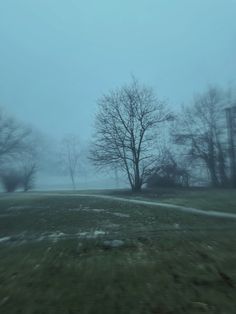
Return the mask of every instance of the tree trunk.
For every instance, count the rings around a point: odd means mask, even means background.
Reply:
[[[139,163],[137,162],[135,166],[135,171],[134,180],[133,189],[132,187],[133,192],[139,192],[141,191],[142,183],[142,179],[140,178]]]
[[[215,165],[212,163],[208,165],[209,173],[210,173],[211,183],[213,187],[218,187],[219,185],[219,183],[215,168]]]
[[[132,187],[132,191],[136,193],[140,192],[141,190],[141,185],[140,184],[136,184]]]
[[[216,173],[217,165],[216,166],[217,159],[216,161],[217,156],[215,152],[215,145],[213,139],[213,134],[211,131],[211,133],[208,145],[209,152],[209,156],[207,160],[208,168],[210,173],[211,181],[213,187],[218,187],[219,185],[219,181],[217,175],[217,171]]]
[[[220,182],[221,186],[226,187],[228,184],[228,178],[226,172],[225,162],[225,158],[224,153],[220,144],[218,146],[219,153],[218,151],[218,166],[220,178]]]

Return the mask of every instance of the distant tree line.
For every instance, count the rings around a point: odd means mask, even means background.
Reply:
[[[111,91],[101,97],[98,102],[98,110],[95,121],[95,132],[88,159],[98,168],[112,170],[126,177],[132,191],[139,192],[143,186],[151,188],[156,187],[186,187],[202,183],[216,187],[236,187],[236,109],[235,104],[228,91],[215,87],[210,87],[203,93],[195,97],[192,103],[184,107],[178,112],[173,112],[165,101],[159,99],[152,88],[141,84],[137,79],[133,78],[131,83]],[[1,109],[0,114],[0,180],[5,191],[12,192],[18,189],[29,192],[34,186],[37,172],[39,168],[40,149],[42,150],[41,139],[37,132],[12,118]],[[70,135],[64,137],[56,154],[54,167],[70,177],[73,189],[76,189],[78,175],[81,170],[81,163],[85,162],[78,136]]]

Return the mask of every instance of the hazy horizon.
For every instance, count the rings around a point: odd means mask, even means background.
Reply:
[[[163,1],[125,1],[113,2],[106,0],[95,2],[43,0],[35,2],[28,0],[1,1],[0,8],[0,34],[1,38],[0,79],[0,104],[19,119],[31,124],[50,136],[60,138],[67,133],[77,133],[84,140],[90,140],[97,99],[112,88],[118,87],[130,81],[131,75],[135,75],[142,83],[152,86],[161,99],[166,99],[172,108],[190,101],[193,94],[205,90],[208,84],[227,85],[235,86],[236,72],[235,56],[236,52],[236,1],[202,1],[176,0],[171,2]]]

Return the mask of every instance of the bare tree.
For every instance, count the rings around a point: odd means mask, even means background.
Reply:
[[[33,188],[34,188],[36,175],[37,171],[37,160],[34,158],[26,158],[22,163],[22,165],[20,171],[20,175],[21,181],[20,179],[20,184],[25,192],[27,192]]]
[[[99,107],[99,111],[96,117],[96,132],[95,139],[90,154],[90,158],[97,167],[110,167],[122,170],[126,173],[128,180],[133,191],[140,191],[156,161],[155,148],[157,137],[157,126],[161,123],[170,119],[171,115],[165,111],[165,104],[157,99],[152,89],[141,85],[134,79],[131,84],[115,90],[102,97],[98,103]]]
[[[231,185],[236,188],[236,107],[235,105],[231,105],[231,107],[226,108],[227,127],[228,133],[228,147],[230,163],[230,177]]]
[[[3,111],[4,110],[0,109],[0,159],[2,163],[4,158],[4,160],[11,158],[15,156],[19,153],[26,149],[26,145],[25,141],[31,133],[31,130],[22,125],[12,118],[7,116]]]
[[[207,92],[197,97],[193,105],[183,109],[180,117],[176,125],[173,133],[176,143],[179,144],[184,145],[186,154],[191,161],[201,161],[206,167],[209,173],[211,180],[213,186],[225,185],[227,183],[226,162],[227,156],[225,140],[224,101],[224,93],[217,88],[210,87]]]
[[[69,135],[64,138],[62,142],[61,159],[64,169],[69,175],[72,183],[73,189],[76,189],[76,179],[78,175],[80,158],[81,154],[80,153],[80,143],[78,137],[77,137],[73,135]]]

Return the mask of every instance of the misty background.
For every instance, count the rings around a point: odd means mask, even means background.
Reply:
[[[204,90],[210,83],[226,88],[234,88],[236,84],[236,22],[235,18],[236,0],[201,0],[197,1],[181,0],[110,1],[44,0],[37,1],[27,0],[9,0],[0,2],[0,105],[22,122],[31,125],[44,135],[50,151],[38,179],[38,188],[65,187],[71,182],[57,170],[55,158],[49,158],[57,150],[63,137],[68,134],[75,134],[79,137],[84,158],[87,154],[89,144],[94,132],[93,124],[97,107],[96,100],[108,91],[129,81],[133,74],[144,83],[151,86],[160,98],[166,100],[170,108],[177,111],[182,104],[189,104],[195,94]],[[117,186],[116,174],[99,174],[86,164],[86,171],[82,171],[78,186],[83,188],[108,187]],[[126,185],[125,181],[121,180],[120,186]],[[52,172],[52,165],[56,166]]]

